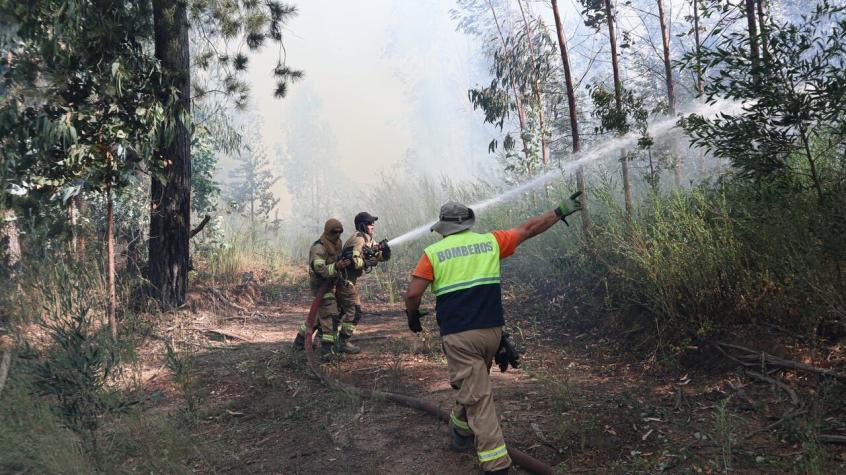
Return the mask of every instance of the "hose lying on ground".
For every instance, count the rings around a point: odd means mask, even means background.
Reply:
[[[424,411],[440,419],[445,422],[449,422],[449,411],[440,408],[434,402],[399,394],[375,390],[364,389],[344,383],[331,377],[321,370],[319,363],[315,359],[315,355],[311,343],[311,332],[307,331],[307,335],[305,347],[308,366],[318,379],[330,388],[337,389],[349,393],[370,398],[379,398],[412,408]],[[553,471],[551,466],[509,445],[508,452],[512,460],[518,465],[532,473],[540,475],[551,475]],[[317,311],[320,305],[321,297],[325,292],[319,292],[317,297],[311,306],[309,315],[307,319],[307,328],[311,328],[315,320]]]

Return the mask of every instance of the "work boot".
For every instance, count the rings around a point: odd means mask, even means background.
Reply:
[[[349,340],[351,336],[341,334],[339,342],[340,344],[340,351],[344,353],[357,354],[361,352],[361,349],[357,346],[350,343]]]
[[[304,351],[305,338],[304,334],[298,332],[293,343],[293,347],[294,351]],[[317,349],[318,342],[322,334],[322,328],[318,327],[316,336],[312,339],[312,343],[311,345],[313,350]]]
[[[321,360],[325,362],[336,360],[344,361],[343,354],[339,353],[336,349],[334,344],[325,341],[321,341]]]
[[[293,342],[293,349],[296,351],[304,351],[305,337],[302,333],[297,333],[297,334]]]
[[[331,360],[335,354],[333,350],[333,346],[330,342],[321,341],[320,352],[321,350],[321,359],[325,361]]]
[[[449,431],[451,436],[450,445],[450,449],[456,452],[472,452],[474,447],[474,436],[466,436],[459,434],[451,421],[449,422]]]

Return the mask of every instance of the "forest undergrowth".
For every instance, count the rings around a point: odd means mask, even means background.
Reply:
[[[626,218],[612,183],[597,180],[592,197],[595,221],[591,234],[583,234],[576,222],[528,242],[504,264],[506,302],[515,318],[508,324],[528,352],[536,354],[540,345],[567,345],[573,334],[587,334],[620,349],[619,362],[641,362],[650,374],[723,373],[737,367],[787,385],[801,401],[796,414],[781,414],[776,429],[799,446],[808,473],[821,472],[832,456],[821,439],[838,435],[844,385],[838,377],[783,369],[760,360],[755,364],[737,364],[727,356],[734,355],[742,363],[754,361],[737,349],[714,346],[719,342],[738,345],[820,369],[843,372],[842,329],[843,304],[837,292],[836,248],[825,247],[827,227],[815,225],[830,218],[812,202],[762,206],[753,192],[726,180],[646,196],[633,219]],[[198,355],[209,350],[195,325],[205,318],[202,330],[207,337],[223,323],[220,316],[243,310],[254,316],[256,303],[286,301],[304,285],[302,266],[264,237],[244,233],[221,245],[197,246],[190,307],[166,316],[132,303],[137,280],[121,280],[120,343],[114,344],[102,323],[106,288],[96,262],[65,262],[20,269],[16,283],[4,289],[4,333],[15,345],[14,365],[4,389],[3,430],[4,468],[54,473],[122,470],[189,471],[193,460],[223,460],[214,444],[195,441],[177,428],[198,423],[209,396],[198,380]],[[363,297],[400,306],[407,275],[424,243],[415,243],[394,253],[395,258],[364,280]],[[541,192],[480,216],[477,229],[508,228],[547,206]],[[174,385],[177,402],[156,410],[163,393],[141,390],[152,378],[138,369],[152,355],[137,353],[145,341],[158,341],[155,357]],[[722,412],[715,409],[713,438],[723,433],[725,465],[736,459],[737,406],[724,399]],[[533,370],[526,370],[549,385],[552,403],[564,408],[586,403],[576,387],[540,366]],[[560,440],[582,440],[580,448],[601,447],[602,421],[570,421],[561,426]],[[401,362],[408,349],[391,348],[385,356]],[[551,196],[564,196],[567,183],[546,189]],[[212,303],[220,309],[215,317],[201,311]],[[391,377],[403,379],[402,364],[396,363]],[[652,466],[633,454],[625,467],[636,462]],[[389,235],[392,213],[383,218]],[[216,338],[235,338],[222,330]],[[437,210],[434,199],[428,213]]]

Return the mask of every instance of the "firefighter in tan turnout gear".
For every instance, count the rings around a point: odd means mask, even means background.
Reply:
[[[339,339],[339,347],[342,352],[351,353],[359,353],[361,349],[349,342],[362,315],[361,301],[356,286],[357,279],[364,273],[370,271],[377,263],[389,260],[391,255],[391,250],[386,240],[376,243],[373,238],[377,217],[365,212],[360,212],[354,217],[355,233],[344,243],[342,255],[352,259],[353,265],[345,269],[342,273],[343,281],[338,285],[337,293],[341,316]]]
[[[352,259],[340,259],[343,227],[340,221],[334,218],[326,221],[323,234],[310,247],[308,260],[310,288],[313,296],[317,297],[320,287],[329,280],[337,281],[340,273],[347,267],[352,265]],[[306,333],[317,330],[321,344],[321,353],[324,358],[333,355],[339,318],[339,313],[335,293],[335,284],[322,296],[322,301],[317,316],[317,328],[308,329],[302,324],[293,344],[296,349],[303,349]]]
[[[459,203],[451,202],[441,206],[438,222],[430,228],[445,237],[426,248],[412,274],[406,297],[406,307],[409,329],[415,333],[422,331],[420,317],[424,315],[419,309],[422,296],[429,285],[436,297],[437,320],[447,361],[450,383],[457,392],[450,419],[451,449],[468,452],[474,445],[482,470],[494,474],[507,473],[511,463],[493,402],[489,372],[494,360],[503,372],[510,365],[517,367],[520,358],[503,329],[504,321],[500,283],[500,260],[510,256],[522,242],[549,229],[555,223],[582,208],[576,192],[552,211],[529,219],[515,228],[482,234],[469,231],[475,220],[473,210]]]

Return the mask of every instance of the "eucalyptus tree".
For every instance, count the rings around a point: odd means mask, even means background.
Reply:
[[[712,102],[721,97],[745,102],[740,113],[724,113],[713,119],[691,114],[684,122],[696,145],[706,147],[717,156],[731,160],[740,177],[758,182],[778,182],[788,194],[812,189],[819,205],[823,206],[835,197],[833,189],[840,186],[844,174],[839,161],[845,146],[846,116],[846,93],[842,86],[846,77],[846,6],[822,0],[814,10],[797,22],[785,22],[774,24],[769,37],[770,63],[753,63],[748,55],[748,32],[736,31],[727,35],[715,47],[703,50],[701,56],[708,68],[720,72],[709,76],[705,83],[705,94]],[[689,52],[681,60],[685,68],[695,68],[695,55]],[[829,164],[830,157],[838,157],[835,162]]]
[[[144,3],[109,1],[51,1],[39,2],[26,8],[15,2],[0,2],[0,13],[15,29],[15,40],[4,53],[6,94],[0,106],[0,133],[4,141],[1,152],[5,167],[12,170],[12,183],[23,194],[47,196],[65,201],[85,190],[105,193],[107,201],[107,250],[109,293],[107,310],[112,336],[116,339],[113,210],[113,191],[126,185],[134,171],[143,166],[153,173],[162,172],[154,152],[166,131],[166,118],[171,110],[169,93],[155,96],[148,92],[163,88],[160,66],[143,45],[149,31],[149,13]]]
[[[699,4],[701,0],[691,0],[692,6],[692,15],[693,27],[692,32],[694,36],[695,65],[696,83],[696,89],[699,95],[704,94],[703,72],[702,68],[701,53],[700,26]]]
[[[503,27],[498,16],[492,0],[486,0],[500,43],[500,53],[495,55],[494,61],[495,65],[495,70],[499,79],[503,80],[503,85],[511,88],[520,126],[520,135],[523,146],[527,174],[532,174],[533,159],[530,157],[526,110],[524,105],[525,95],[524,90],[518,90],[518,81],[514,68],[512,45],[513,41],[512,37],[507,38],[503,32]],[[484,108],[484,97],[472,91],[470,96],[475,108],[478,104]]]
[[[523,33],[528,46],[531,69],[530,73],[532,90],[535,106],[538,111],[538,115],[542,163],[544,167],[548,167],[549,163],[549,154],[547,140],[547,133],[545,111],[545,101],[540,79],[541,71],[540,72],[541,64],[538,59],[535,44],[535,39],[532,33],[533,28],[530,21],[527,17],[526,12],[529,8],[528,1],[524,10],[522,0],[517,0],[523,25]],[[539,27],[542,26],[542,21],[539,16],[535,21]]]
[[[546,97],[546,86],[554,71],[553,61],[556,54],[553,38],[540,18],[534,19],[524,13],[519,16],[512,15],[508,2],[489,0],[460,0],[456,9],[451,10],[460,30],[480,38],[490,59],[492,79],[489,85],[470,89],[468,96],[475,109],[480,109],[485,113],[484,121],[504,130],[513,113],[517,117],[522,158],[511,152],[519,144],[510,132],[506,132],[501,144],[503,151],[506,170],[513,173],[531,175],[538,166],[549,163],[548,141],[549,129],[545,111],[553,99]],[[489,152],[495,152],[500,146],[499,140],[493,139],[488,146]]]
[[[760,53],[758,42],[759,38],[758,33],[757,17],[756,4],[756,0],[745,0],[745,11],[748,27],[749,49],[749,57],[753,67],[752,72],[757,81],[761,79],[757,74],[758,65]]]
[[[831,289],[843,296],[846,279],[842,267],[846,254],[843,237],[846,232],[846,169],[843,158],[846,153],[846,41],[846,4],[823,0],[799,20],[772,22],[768,28],[768,61],[754,63],[749,56],[749,31],[739,30],[726,35],[714,47],[703,49],[701,57],[711,73],[705,82],[705,96],[712,102],[722,97],[742,103],[743,107],[735,112],[725,112],[714,118],[691,115],[682,123],[693,137],[694,145],[705,148],[716,157],[730,161],[736,182],[747,187],[764,212],[748,218],[761,219],[774,214],[780,227],[785,208],[801,209],[799,216],[808,220],[796,230],[804,234],[808,248],[819,248],[825,257],[822,268],[828,268],[839,284]],[[689,52],[682,59],[683,67],[694,68],[696,57]]]
[[[675,99],[673,73],[671,58],[670,43],[670,38],[671,34],[670,29],[669,19],[665,11],[665,0],[656,0],[661,31],[663,59],[665,70],[665,76],[668,105],[668,111],[671,116],[675,116],[676,109],[675,104]]]
[[[551,7],[553,12],[559,49],[565,81],[571,135],[572,151],[575,155],[581,151],[581,142],[579,133],[577,103],[567,45],[566,38],[560,13],[557,0],[552,0]],[[581,220],[583,228],[586,232],[590,230],[591,224],[590,215],[588,211],[589,202],[587,192],[585,185],[584,168],[580,165],[576,173],[578,191],[582,193],[582,199],[583,211]]]
[[[644,101],[644,107],[656,114],[675,116],[679,98],[672,59],[674,55],[671,41],[675,36],[672,31],[672,3],[665,0],[635,0],[626,3],[621,22],[622,36],[626,39],[628,72],[627,87],[638,91]],[[663,163],[656,168],[656,162],[669,161],[674,174],[676,187],[681,187],[683,183],[683,164],[686,153],[682,148],[679,139],[664,143],[659,143],[658,160],[654,157],[654,151],[651,147],[646,150],[649,161],[648,180],[655,190],[657,186],[658,168],[663,168]]]
[[[623,133],[623,126],[625,115],[623,108],[623,89],[620,74],[618,47],[617,42],[616,17],[611,0],[579,0],[584,7],[583,12],[586,25],[599,31],[603,24],[607,26],[611,57],[611,61],[613,76],[613,85],[616,120],[611,121],[617,128],[617,133]],[[622,151],[621,156],[621,165],[625,207],[628,215],[632,216],[633,210],[631,184],[626,152]]]

